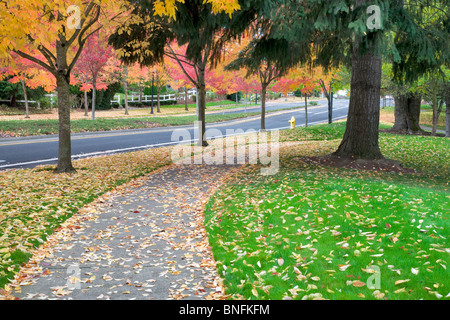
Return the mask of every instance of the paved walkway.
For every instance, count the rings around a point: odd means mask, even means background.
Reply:
[[[173,165],[164,169],[119,188],[107,194],[69,219],[59,231],[54,234],[36,254],[26,268],[23,268],[18,279],[20,286],[13,286],[13,295],[21,299],[76,299],[84,300],[107,299],[115,300],[134,299],[156,299],[160,300],[177,299],[223,299],[223,288],[218,276],[203,226],[203,207],[209,196],[237,166]]]

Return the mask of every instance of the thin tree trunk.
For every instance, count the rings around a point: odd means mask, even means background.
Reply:
[[[361,38],[356,36],[352,59],[352,68],[351,93],[348,117],[346,125],[346,130],[342,141],[338,149],[334,154],[341,157],[348,158],[377,159],[382,159],[383,157],[379,147],[379,128],[381,85],[382,62],[380,50],[380,43],[378,39],[372,39],[373,43],[363,53],[359,48]],[[369,0],[356,0],[356,7],[364,5]]]
[[[129,115],[129,111],[128,94],[128,84],[126,80],[124,83],[124,90],[125,88],[124,93],[125,91],[124,97],[125,111],[125,115]]]
[[[128,70],[127,66],[125,66],[124,73],[124,80],[123,84],[124,88],[124,97],[125,111],[125,115],[129,115],[128,95],[128,84],[127,80],[128,74]]]
[[[92,113],[91,120],[95,120],[96,98],[96,78],[94,75],[93,79],[93,83],[92,81],[93,86],[92,91]]]
[[[307,94],[305,94],[305,126],[307,129],[308,125],[308,103],[307,98],[308,100]]]
[[[327,94],[328,108],[328,123],[331,124],[333,123],[333,100],[332,102],[333,96],[333,92],[330,90],[329,94]]]
[[[206,123],[205,125],[206,118],[205,114],[206,104],[206,96],[205,73],[205,68],[199,68],[198,77],[197,97],[196,98],[198,101],[198,111],[199,131],[198,129],[199,134],[199,138],[198,145],[204,147],[208,146],[205,135],[206,129]]]
[[[29,113],[29,109],[28,98],[26,88],[25,81],[23,80],[21,80],[21,82],[24,93],[25,104],[26,114],[25,118],[30,118]]]
[[[70,96],[69,83],[64,76],[58,76],[57,79],[58,109],[59,123],[59,142],[58,159],[57,172],[71,172],[76,171],[72,165],[71,152],[71,137],[70,114]]]
[[[88,100],[88,94],[86,89],[84,92],[84,100],[85,110],[85,114],[83,115],[88,116],[88,111],[89,107]]]
[[[266,95],[267,85],[265,84],[262,85],[261,98],[261,131],[265,131],[266,129],[265,121],[266,107]]]
[[[450,138],[450,93],[449,89],[448,88],[447,91],[445,99],[446,103],[446,137],[449,138]]]
[[[245,96],[245,101],[244,108],[246,114],[247,112],[247,102],[248,94],[246,91]]]
[[[185,91],[185,111],[189,111],[188,106],[188,91],[186,86],[184,87]]]
[[[434,97],[432,102],[433,106],[432,126],[432,135],[435,136],[436,136],[437,132],[437,128],[440,115],[442,111],[443,103],[443,101],[442,100],[438,101],[437,97]]]
[[[222,101],[223,116],[225,113],[225,105],[224,101],[225,99],[225,95],[223,95],[221,101],[222,99],[221,103]]]
[[[160,76],[157,76],[157,80],[156,84],[157,90],[157,113],[161,113],[160,95],[161,87],[159,84],[159,79],[158,77]]]

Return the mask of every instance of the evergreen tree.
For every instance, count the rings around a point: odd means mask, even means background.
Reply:
[[[270,30],[270,37],[278,40],[282,38],[303,43],[313,43],[314,47],[312,53],[315,63],[329,69],[343,64],[352,67],[351,96],[346,131],[342,142],[334,155],[349,158],[383,159],[378,142],[381,74],[383,52],[394,62],[393,72],[396,78],[410,81],[448,61],[448,0],[423,1],[417,0],[380,0],[376,1],[362,0],[314,0],[306,1],[286,1],[269,17],[275,27]],[[435,8],[431,14],[427,7]],[[424,23],[427,17],[431,22]]]

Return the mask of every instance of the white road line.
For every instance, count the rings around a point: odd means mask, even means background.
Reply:
[[[172,145],[184,143],[193,143],[197,140],[191,140],[189,141],[185,141],[179,142],[179,141],[163,143],[135,147],[123,148],[97,152],[74,155],[73,154],[72,159],[77,159],[86,158],[104,155],[136,150],[145,149],[150,149],[159,147]],[[26,162],[9,164],[0,166],[0,169],[22,166],[30,165],[39,164],[58,161],[58,158],[49,158],[51,159],[46,159]],[[229,135],[215,136],[211,138],[216,139],[239,135],[244,135],[249,133],[242,133]],[[272,131],[289,129],[290,126],[286,127],[271,129],[266,130],[268,131]],[[320,124],[328,122],[326,121],[317,121],[309,123],[309,125]],[[336,118],[332,120],[339,120],[347,118],[347,116]],[[6,161],[0,159],[0,163]],[[300,127],[304,127],[304,124],[299,126]]]
[[[89,153],[74,155],[73,154],[72,159],[77,159],[86,158],[103,155],[113,153],[117,153],[121,152],[137,150],[142,149],[148,149],[165,146],[175,144],[178,142],[170,142],[168,143],[164,143],[134,147],[117,149],[98,152]],[[0,169],[12,167],[29,165],[42,163],[53,162],[58,160],[58,158],[49,158],[51,159],[46,159],[26,162],[16,163],[5,165],[0,166]]]

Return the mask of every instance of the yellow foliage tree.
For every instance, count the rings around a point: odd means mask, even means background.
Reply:
[[[13,63],[11,57],[13,52],[23,58],[30,60],[46,70],[56,78],[58,98],[59,128],[59,137],[58,172],[69,172],[74,170],[71,160],[70,115],[71,102],[69,88],[71,73],[77,61],[88,38],[97,31],[111,25],[128,10],[129,3],[121,0],[74,0],[69,2],[65,0],[34,0],[30,1],[16,0],[9,0],[0,2],[0,58],[3,63]]]

